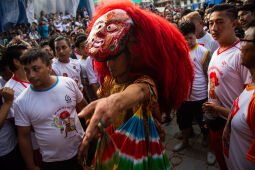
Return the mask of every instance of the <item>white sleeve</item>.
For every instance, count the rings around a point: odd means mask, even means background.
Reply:
[[[80,103],[81,102],[83,98],[83,94],[82,93],[78,87],[77,83],[73,80],[70,78],[69,79],[71,83],[72,88],[73,90],[76,95],[76,100],[77,102],[75,103]]]
[[[58,76],[62,76],[60,72],[59,73],[59,69],[58,69],[56,64],[54,62],[52,65],[52,69],[56,74]]]
[[[87,63],[86,68],[85,68],[87,73],[89,84],[93,84],[98,82],[97,78],[94,71],[92,63],[92,59],[90,57],[87,59]]]
[[[31,124],[28,116],[27,113],[24,112],[24,110],[22,110],[17,102],[16,101],[13,103],[15,115],[15,125],[18,126],[31,126]]]
[[[81,78],[87,78],[86,67],[85,69],[86,65],[86,64],[80,60],[81,74]]]

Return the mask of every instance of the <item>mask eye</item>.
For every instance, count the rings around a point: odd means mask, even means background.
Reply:
[[[114,24],[111,24],[107,26],[107,30],[108,32],[112,32],[116,30],[117,28],[118,27]]]
[[[100,29],[104,26],[101,24],[96,27],[99,29]]]

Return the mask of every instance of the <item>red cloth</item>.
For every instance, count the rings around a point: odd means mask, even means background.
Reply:
[[[210,139],[211,145],[213,149],[214,153],[216,157],[216,159],[219,165],[221,170],[228,170],[225,160],[223,153],[223,147],[222,138],[224,127],[220,128],[219,130],[215,131],[210,130]]]

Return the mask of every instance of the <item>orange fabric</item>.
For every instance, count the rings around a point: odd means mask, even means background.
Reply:
[[[253,140],[253,141],[246,156],[247,159],[255,163],[255,93],[254,93],[251,100],[248,108],[247,119],[246,118],[247,122],[247,123],[250,128],[252,132],[254,137]]]

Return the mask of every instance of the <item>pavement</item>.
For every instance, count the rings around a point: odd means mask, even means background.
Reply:
[[[190,138],[189,141],[189,146],[183,150],[178,152],[174,152],[172,151],[175,145],[181,142],[181,140],[176,139],[176,135],[179,131],[178,125],[177,125],[176,121],[176,117],[175,113],[172,113],[171,117],[174,119],[169,123],[163,125],[164,128],[166,133],[166,137],[164,142],[163,143],[171,165],[173,168],[173,170],[219,170],[218,164],[216,163],[213,165],[208,165],[207,162],[207,147],[202,146],[202,134],[200,133],[200,129],[198,125],[193,125],[194,133],[195,133],[194,137]]]

